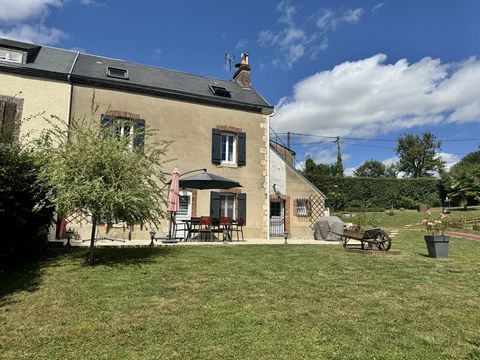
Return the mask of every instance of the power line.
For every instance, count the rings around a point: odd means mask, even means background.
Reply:
[[[329,139],[337,139],[337,137],[341,139],[347,140],[374,141],[396,142],[399,140],[397,139],[392,139],[370,138],[359,138],[351,137],[333,136],[326,136],[311,134],[306,134],[300,133],[290,132],[290,135],[309,137],[313,137]],[[438,141],[445,142],[459,142],[466,141],[464,142],[471,141],[480,141],[480,138],[467,138],[463,139],[438,139]],[[275,133],[278,135],[286,135],[289,133]]]

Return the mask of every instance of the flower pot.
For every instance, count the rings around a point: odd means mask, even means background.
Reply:
[[[424,237],[428,252],[428,256],[434,258],[448,258],[449,240],[450,236],[441,236],[443,235],[433,236],[429,235]]]

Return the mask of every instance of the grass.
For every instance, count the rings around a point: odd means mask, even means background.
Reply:
[[[340,252],[333,245],[277,246],[238,246],[99,249],[97,266],[85,266],[83,249],[50,249],[49,258],[0,273],[0,358],[7,359],[433,359],[480,359],[480,290],[478,283],[480,272],[480,242],[452,239],[449,260],[427,259],[421,232],[407,230],[394,239],[393,249],[402,251],[398,256],[369,256]]]
[[[427,214],[413,210],[406,210],[404,211],[394,210],[394,215],[389,215],[388,211],[382,212],[378,212],[354,213],[354,217],[342,218],[343,221],[349,223],[362,223],[364,215],[367,226],[371,220],[377,222],[379,226],[388,230],[393,230],[404,229],[406,225],[413,227],[411,228],[422,229],[421,222]],[[468,211],[464,211],[460,209],[452,209],[449,215],[449,219],[459,219],[480,218],[480,207],[472,207],[468,207]],[[440,215],[442,208],[435,208],[430,210],[434,214]],[[460,229],[451,229],[457,231]]]

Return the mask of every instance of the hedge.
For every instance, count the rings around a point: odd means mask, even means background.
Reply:
[[[308,178],[327,196],[328,200],[329,206],[335,210],[343,210],[347,208],[378,208],[389,209],[393,206],[395,208],[416,208],[420,204],[426,204],[430,206],[441,206],[441,184],[438,179],[430,178],[401,179],[391,178],[330,177],[322,176],[309,176]]]

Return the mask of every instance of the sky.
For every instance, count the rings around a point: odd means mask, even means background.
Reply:
[[[289,131],[291,148],[296,151],[300,167],[308,153],[316,162],[329,163],[336,161],[335,137],[339,136],[346,176],[367,160],[374,159],[389,164],[396,161],[395,147],[397,138],[407,133],[432,132],[442,143],[440,154],[450,167],[470,152],[478,150],[480,142],[480,20],[480,0],[462,0],[284,1],[199,1],[13,0],[0,0],[0,36],[146,64],[221,79],[230,79],[234,69],[226,65],[225,52],[238,61],[242,52],[247,52],[252,69],[252,86],[277,110],[270,123],[279,140],[286,143]]]

